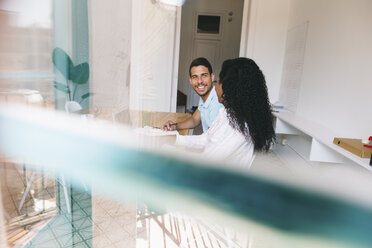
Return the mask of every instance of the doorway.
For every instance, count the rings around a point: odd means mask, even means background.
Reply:
[[[238,57],[240,48],[241,35],[244,4],[244,0],[189,0],[183,5],[182,10],[181,28],[178,85],[178,93],[186,96],[186,107],[177,107],[181,111],[185,109],[190,110],[195,106],[197,106],[200,98],[194,91],[189,83],[189,66],[192,60],[198,57],[206,57],[210,62],[217,79],[222,63],[226,59]]]

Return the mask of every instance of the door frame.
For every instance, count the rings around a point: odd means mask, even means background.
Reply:
[[[258,0],[244,0],[243,6],[242,27],[241,34],[241,38],[239,52],[239,56],[243,57],[247,56],[251,57],[253,53],[253,46],[248,46],[248,44],[253,44],[255,29],[255,25],[257,13],[258,5]],[[181,20],[182,6],[178,6],[176,15],[175,40],[175,44],[173,58],[172,72],[171,93],[171,101],[170,112],[176,112],[176,108],[178,83],[178,70],[179,62],[181,30]]]
[[[172,70],[171,92],[171,99],[169,112],[176,112],[178,83],[178,75],[179,61],[180,49],[181,27],[181,22],[182,6],[177,6],[176,9],[176,18],[175,33],[175,37],[174,48]]]

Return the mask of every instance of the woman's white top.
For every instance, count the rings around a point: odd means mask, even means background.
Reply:
[[[236,129],[231,126],[227,117],[226,109],[223,106],[219,111],[219,113],[209,130],[201,135],[193,135],[185,136],[177,135],[176,145],[184,146],[199,149],[204,149],[203,154],[206,157],[216,161],[226,160],[227,162],[237,164],[246,167],[250,167],[254,158],[254,146],[250,137],[246,137]]]

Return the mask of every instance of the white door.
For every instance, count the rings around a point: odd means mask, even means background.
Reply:
[[[187,107],[189,110],[193,106],[198,106],[199,97],[191,87],[188,80],[189,76],[189,66],[192,60],[198,57],[206,57],[210,62],[217,79],[223,61],[229,58],[234,58],[239,56],[240,40],[243,10],[244,0],[200,0],[196,1],[190,0],[182,7],[181,38],[179,64],[178,89],[182,92],[187,95]]]

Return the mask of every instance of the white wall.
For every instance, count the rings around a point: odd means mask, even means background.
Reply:
[[[308,20],[309,24],[302,79],[297,110],[298,114],[310,120],[316,121],[333,130],[343,137],[366,138],[372,134],[372,116],[371,112],[372,80],[372,1],[368,0],[311,0],[291,0],[291,7],[289,23],[289,28],[296,26]]]
[[[151,111],[172,111],[172,102],[173,90],[176,94],[176,89],[172,86],[173,76],[174,60],[176,55],[177,39],[176,35],[177,31],[177,7],[164,4],[155,3],[156,1],[146,0],[136,0],[132,2],[132,51],[131,56],[132,60],[131,69],[130,98],[130,108]]]
[[[242,47],[241,56],[245,56],[254,60],[259,65],[265,76],[271,103],[279,99],[280,84],[281,82],[287,32],[288,23],[289,7],[290,0],[251,0],[245,10],[248,10],[248,37],[243,37],[243,40],[247,40],[247,47]]]
[[[129,84],[130,62],[131,40],[131,0],[108,0],[104,1],[98,0],[89,0],[88,17],[90,25],[90,63],[91,73],[90,82],[91,90],[94,94],[91,100],[91,105],[106,107],[125,106],[129,106]]]

